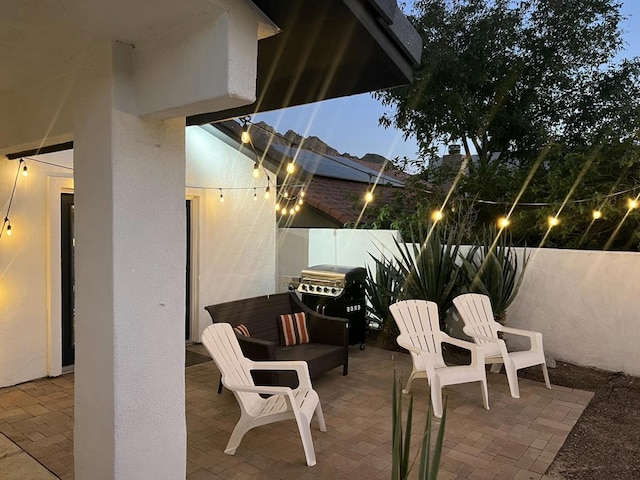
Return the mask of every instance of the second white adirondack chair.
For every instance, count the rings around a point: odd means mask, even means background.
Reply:
[[[541,333],[532,331],[507,327],[495,321],[489,297],[482,294],[469,293],[458,296],[453,301],[457,311],[465,325],[463,329],[464,333],[473,338],[475,342],[485,352],[485,362],[492,364],[491,371],[495,373],[500,371],[501,365],[504,364],[512,398],[520,398],[517,370],[536,365],[541,365],[545,381],[546,387],[551,389],[545,358]],[[498,331],[526,337],[530,340],[530,350],[509,352],[504,341],[498,337]]]
[[[220,370],[223,385],[233,393],[237,400],[241,411],[241,416],[226,446],[225,453],[233,455],[245,434],[252,428],[287,419],[295,419],[299,430],[308,467],[317,464],[310,427],[312,417],[315,411],[321,432],[327,429],[318,395],[312,387],[307,364],[303,361],[263,361],[257,362],[244,357],[232,327],[227,323],[215,323],[205,329],[202,335],[202,342]],[[292,370],[298,373],[299,385],[296,389],[280,386],[255,386],[250,370]],[[260,394],[271,395],[264,399]]]
[[[403,393],[408,393],[412,382],[415,378],[426,377],[430,387],[430,392],[434,415],[441,419],[443,411],[441,390],[443,386],[479,381],[482,389],[484,409],[489,410],[488,395],[484,358],[473,343],[451,337],[440,330],[438,308],[436,303],[423,300],[406,300],[392,304],[389,308],[400,331],[397,341],[400,346],[409,350],[413,363],[413,368]],[[442,343],[448,343],[471,351],[472,360],[470,365],[464,365],[446,366],[442,354]]]

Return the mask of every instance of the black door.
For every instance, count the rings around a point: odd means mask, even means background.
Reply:
[[[191,200],[186,200],[186,280],[186,293],[185,316],[185,340],[190,340],[190,336],[191,310],[190,306],[191,288],[191,213]]]
[[[61,196],[61,268],[62,298],[62,367],[74,364],[75,349],[74,326],[75,318],[74,295],[74,199],[73,194],[62,193]]]

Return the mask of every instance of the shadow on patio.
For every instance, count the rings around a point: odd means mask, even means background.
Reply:
[[[229,390],[217,395],[218,372],[213,361],[186,367],[186,393],[188,444],[187,479],[350,479],[390,479],[391,441],[391,389],[394,364],[399,376],[407,377],[412,367],[408,355],[370,347],[363,351],[351,347],[350,374],[344,378],[338,368],[314,380],[314,387],[319,393],[327,423],[327,433],[320,432],[314,418],[312,428],[318,464],[307,468],[295,421],[282,422],[262,427],[247,433],[235,456],[224,455],[223,449],[239,416],[238,405]],[[521,399],[511,399],[505,375],[488,373],[490,411],[483,410],[479,383],[461,385],[444,389],[448,400],[448,415],[440,479],[540,479],[594,393],[554,386],[548,391],[542,383],[520,379]],[[73,374],[40,380],[0,390],[0,432],[61,479],[73,479]],[[414,382],[414,432],[420,432],[424,424],[428,394],[426,380]],[[6,474],[1,463],[25,454],[0,442],[0,473]],[[45,471],[42,477],[12,477],[17,478],[54,478]],[[412,442],[417,451],[418,435]],[[17,469],[13,462],[7,468]]]

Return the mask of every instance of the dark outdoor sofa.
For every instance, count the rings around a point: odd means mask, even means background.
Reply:
[[[311,378],[342,365],[344,375],[348,374],[349,324],[347,319],[322,315],[310,309],[302,303],[294,292],[287,292],[227,302],[204,307],[211,316],[214,323],[229,323],[233,327],[243,324],[249,329],[250,338],[236,333],[241,349],[246,357],[256,361],[263,360],[302,360],[307,361]],[[305,311],[310,340],[307,344],[284,346],[279,328],[280,315]],[[297,386],[297,377],[293,371],[261,372],[254,374],[255,381],[259,384]]]

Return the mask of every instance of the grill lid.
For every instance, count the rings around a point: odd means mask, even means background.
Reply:
[[[301,293],[311,293],[317,295],[337,297],[343,294],[344,290],[356,282],[364,282],[366,278],[366,270],[361,267],[340,266],[336,265],[323,264],[310,267],[301,271],[301,279],[297,289]]]

